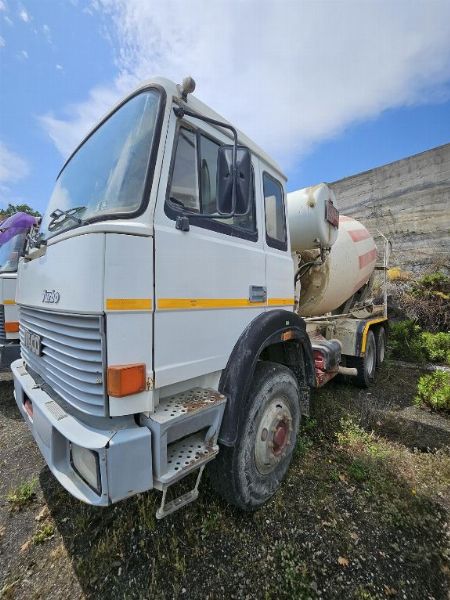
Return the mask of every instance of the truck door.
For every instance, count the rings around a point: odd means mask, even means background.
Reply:
[[[154,341],[155,385],[159,388],[203,375],[215,373],[223,369],[236,342],[248,323],[266,309],[265,285],[265,260],[262,219],[261,202],[255,202],[255,184],[252,191],[253,208],[250,215],[223,220],[212,218],[191,218],[189,232],[176,229],[176,217],[183,213],[198,215],[216,212],[216,167],[219,144],[230,143],[222,132],[204,123],[198,129],[198,121],[187,118],[181,122],[172,122],[168,131],[174,133],[173,149],[165,149],[171,156],[170,167],[163,170],[155,216],[155,304]],[[252,158],[255,183],[259,178],[258,159]]]
[[[269,310],[277,307],[292,310],[294,303],[294,266],[290,250],[287,225],[285,196],[283,186],[279,175],[271,168],[262,167],[262,192],[264,200],[265,228],[264,243],[266,255],[266,272],[268,303]]]

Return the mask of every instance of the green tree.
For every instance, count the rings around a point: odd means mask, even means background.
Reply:
[[[26,204],[20,204],[14,205],[9,203],[7,209],[0,209],[0,220],[3,220],[12,215],[18,212],[24,212],[29,214],[33,216],[40,217],[41,215],[40,213],[32,208]]]

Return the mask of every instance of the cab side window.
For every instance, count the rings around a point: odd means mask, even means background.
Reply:
[[[216,183],[218,150],[220,146],[218,142],[200,132],[181,127],[178,134],[178,138],[172,170],[172,177],[166,207],[166,212],[170,218],[175,218],[180,209],[212,216],[193,220],[192,224],[224,233],[230,235],[256,241],[257,237],[254,184],[251,192],[252,196],[251,200],[252,210],[249,215],[239,216],[223,219],[214,217],[217,213],[216,201],[217,193]]]
[[[280,183],[267,173],[263,173],[263,180],[264,200],[265,208],[266,240],[268,245],[281,250],[287,250],[287,245],[286,223],[283,188]]]
[[[217,165],[217,158],[219,145],[208,138],[200,135],[200,175],[201,187],[202,213],[206,213],[213,214],[216,210],[216,187]]]
[[[197,141],[195,133],[183,128],[179,132],[178,140],[173,169],[170,193],[170,201],[182,207],[196,212],[200,212],[200,202],[197,165]]]

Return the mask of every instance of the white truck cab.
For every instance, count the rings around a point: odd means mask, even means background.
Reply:
[[[37,218],[25,213],[15,213],[0,223],[0,369],[8,368],[13,361],[20,357],[19,332],[19,324],[18,311],[15,300],[16,294],[17,272],[19,258],[23,253],[25,247],[27,234],[38,222]]]
[[[146,83],[117,105],[81,143],[60,172],[37,238],[19,265],[18,297],[22,358],[13,363],[16,401],[55,477],[76,497],[93,505],[106,505],[155,487],[164,493],[158,517],[164,516],[197,497],[200,477],[207,462],[213,484],[224,497],[247,511],[256,508],[274,494],[289,467],[301,415],[308,411],[308,389],[316,384],[313,352],[304,321],[294,311],[294,267],[286,218],[285,178],[276,163],[251,141],[192,95],[192,79],[180,86],[160,77]],[[166,503],[167,488],[193,471],[198,475],[194,489],[182,497]]]

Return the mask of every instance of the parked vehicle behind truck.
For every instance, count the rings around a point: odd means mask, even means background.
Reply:
[[[290,464],[302,415],[309,414],[309,391],[342,372],[368,384],[374,379],[373,336],[376,346],[387,317],[370,299],[370,283],[377,256],[369,233],[353,219],[342,227],[329,187],[319,186],[288,200],[291,211],[287,222],[285,178],[277,164],[255,144],[191,94],[194,82],[188,78],[181,86],[156,77],[119,103],[89,134],[61,169],[37,238],[19,265],[18,297],[22,358],[13,363],[16,402],[53,474],[70,493],[87,503],[103,506],[153,488],[163,491],[157,516],[161,518],[197,498],[200,479],[206,464],[214,487],[229,501],[246,510],[256,509],[276,492]],[[347,243],[339,244],[341,232],[359,230],[352,247],[357,271],[345,299],[336,293],[332,270],[324,275],[340,247],[346,257]],[[325,318],[307,307],[316,305],[310,297],[302,314],[302,285],[306,293],[320,278],[328,287]],[[167,503],[167,489],[193,472],[197,475],[193,490]]]
[[[26,213],[18,212],[5,219],[0,225],[0,368],[6,368],[20,356],[18,309],[15,302],[17,273],[19,258],[23,253],[25,247],[27,235],[31,228],[38,224],[39,219]]]

